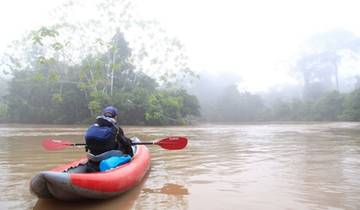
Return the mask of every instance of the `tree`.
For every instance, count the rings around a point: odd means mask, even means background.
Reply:
[[[199,74],[199,79],[192,81],[189,79],[185,85],[189,93],[194,94],[197,98],[201,107],[201,116],[202,120],[209,121],[213,121],[220,120],[220,116],[218,116],[218,110],[217,110],[220,98],[224,93],[224,89],[240,81],[242,79],[237,75],[233,73],[212,74],[208,72],[203,72]]]
[[[279,121],[288,121],[293,119],[291,119],[292,111],[290,105],[290,104],[285,102],[280,99],[276,100],[272,107],[272,111],[273,119]]]
[[[346,55],[351,55],[349,57],[355,57],[360,51],[359,44],[360,38],[348,31],[344,30],[334,30],[323,33],[320,33],[312,37],[309,41],[308,52],[300,56],[295,65],[295,70],[299,76],[300,75],[303,80],[304,86],[304,98],[308,100],[313,100],[318,98],[327,92],[334,90],[340,91],[341,84],[340,83],[341,77],[339,77],[339,66]]]
[[[145,114],[145,119],[148,124],[156,125],[167,124],[177,124],[182,123],[181,120],[182,120],[180,110],[182,103],[181,99],[178,97],[172,96],[169,92],[163,91],[162,92],[158,92],[151,95],[148,99],[148,106],[147,110]]]
[[[312,120],[313,114],[313,103],[309,101],[305,101],[298,99],[292,99],[292,100],[289,105],[291,111],[290,118],[288,119],[295,121],[305,121]]]
[[[7,108],[8,110],[8,108],[4,101],[0,99],[0,121],[1,123],[2,119],[6,118],[8,112]]]
[[[247,92],[240,93],[238,90],[236,85],[231,85],[224,89],[223,94],[219,98],[218,104],[215,110],[218,115],[218,120],[225,122],[244,122],[257,121],[262,119],[261,114],[263,114],[264,108],[265,108],[262,101],[260,97]]]
[[[74,40],[78,42],[71,45],[77,46],[78,55],[83,55],[82,59],[89,55],[93,55],[93,52],[103,52],[107,50],[100,47],[89,46],[89,43],[102,43],[109,39],[120,29],[124,34],[128,34],[127,39],[132,49],[131,60],[137,71],[141,71],[155,79],[162,85],[175,86],[181,83],[177,82],[187,77],[192,77],[196,75],[188,68],[188,58],[182,44],[178,39],[168,36],[158,22],[144,19],[137,15],[133,1],[129,0],[95,0],[91,1],[81,0],[79,1],[71,1],[63,6],[58,8],[55,14],[60,24],[70,26],[67,35],[76,36]],[[80,20],[73,18],[71,14],[83,12],[85,6],[98,12],[89,16],[84,15]]]
[[[337,91],[333,91],[321,97],[316,103],[314,107],[314,119],[317,120],[335,121],[339,119],[339,117],[343,111],[344,110],[343,105],[344,101],[344,97]]]
[[[338,73],[337,68],[340,57],[336,53],[332,52],[323,52],[303,56],[298,60],[296,65],[296,69],[301,76],[303,80],[304,88],[304,97],[307,99],[314,99],[318,97],[324,93],[330,90],[334,89],[339,90]]]
[[[347,96],[345,100],[344,107],[345,109],[341,117],[342,120],[355,121],[360,121],[360,89],[357,89],[353,91],[348,95]]]
[[[200,116],[200,107],[197,99],[196,96],[188,94],[186,90],[182,89],[180,89],[175,91],[174,91],[173,95],[177,97],[181,98],[182,102],[182,106],[180,110],[181,116],[186,116],[190,115],[195,116]]]
[[[7,94],[7,91],[8,85],[7,81],[0,76],[0,97],[1,97]]]
[[[194,116],[199,116],[200,114],[199,106],[196,97],[189,95],[186,91],[182,90],[174,91],[166,91],[165,90],[161,91],[155,92],[148,97],[148,103],[146,108],[145,119],[145,123],[154,125],[169,124],[173,124],[171,125],[180,124],[187,124],[187,117]]]

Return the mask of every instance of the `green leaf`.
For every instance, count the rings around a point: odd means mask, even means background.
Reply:
[[[57,51],[58,51],[62,49],[64,48],[62,47],[64,47],[61,43],[57,42],[53,44],[52,43],[52,48]]]
[[[57,93],[56,93],[52,95],[52,101],[55,103],[61,103],[63,100],[63,98],[61,94]]]
[[[52,70],[49,74],[49,81],[52,82],[56,82],[60,80],[60,76],[57,72],[53,71]]]
[[[39,64],[46,64],[47,63],[47,59],[43,56],[39,56],[41,57],[37,57],[39,58],[37,59]]]
[[[37,35],[35,35],[34,37],[33,35],[32,41],[33,39],[33,43],[34,45],[38,44],[42,46],[43,46],[43,43],[40,41],[42,41],[42,37],[41,37]]]
[[[33,76],[33,78],[32,78],[34,81],[41,82],[45,81],[45,79],[44,75],[40,72],[36,72]]]

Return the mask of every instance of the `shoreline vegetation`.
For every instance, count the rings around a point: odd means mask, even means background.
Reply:
[[[295,99],[289,102],[284,101],[279,99],[274,102],[272,106],[266,106],[260,96],[236,91],[229,98],[222,98],[223,103],[212,106],[212,110],[207,109],[200,104],[197,97],[188,93],[184,90],[179,90],[171,92],[161,90],[159,91],[154,89],[152,93],[149,93],[137,101],[136,105],[130,104],[121,104],[122,100],[118,100],[118,104],[114,104],[119,107],[121,123],[125,125],[192,125],[208,123],[214,124],[249,123],[285,123],[290,122],[294,123],[331,122],[356,122],[360,121],[360,88],[348,93],[340,93],[336,91],[329,92],[316,100],[304,102],[303,100]],[[0,114],[0,123],[16,123],[35,124],[39,123],[52,124],[84,124],[91,123],[93,118],[85,103],[78,101],[83,104],[83,107],[79,106],[73,110],[72,106],[76,103],[77,98],[65,98],[60,102],[54,103],[50,94],[48,91],[43,91],[46,95],[49,105],[45,107],[38,103],[41,100],[30,100],[36,98],[36,95],[32,95],[19,107],[19,97],[25,97],[28,95],[27,91],[33,89],[40,88],[40,93],[42,85],[38,86],[35,82],[34,87],[29,86],[26,90],[20,93],[13,93],[3,97],[0,103]],[[127,101],[131,100],[138,95],[128,93],[124,100]],[[84,111],[79,113],[75,113],[83,108]],[[45,95],[37,95],[41,98]],[[43,98],[41,101],[45,103]]]
[[[157,115],[159,121],[146,121],[146,111],[136,114],[141,118],[136,118],[127,112],[126,116],[123,109],[120,115],[120,120],[123,125],[134,126],[188,125],[207,124],[261,124],[265,123],[276,124],[301,123],[360,122],[360,89],[357,89],[347,94],[341,93],[335,91],[331,92],[319,98],[319,100],[305,103],[299,99],[295,99],[290,102],[285,102],[281,100],[276,101],[273,106],[268,107],[263,104],[260,96],[252,95],[249,97],[258,97],[257,103],[251,104],[241,100],[237,100],[238,104],[234,103],[234,99],[244,99],[240,92],[238,97],[233,97],[228,99],[229,104],[223,103],[211,114],[204,115],[204,108],[199,105],[197,97],[189,94],[184,91],[182,93],[191,99],[192,105],[196,107],[194,115],[186,116],[183,119],[180,114],[174,116],[172,113],[179,113],[182,109],[189,108],[186,106],[181,106],[173,107],[173,110],[166,113],[172,117],[171,119],[166,116]],[[7,110],[9,101],[1,100],[2,104],[5,108],[1,113],[0,124],[76,124],[78,125],[91,123],[93,119],[90,113],[82,121],[72,121],[71,118],[64,118],[60,112],[58,116],[65,120],[59,120],[51,117],[45,113],[37,113],[33,108],[31,112],[31,107],[24,107],[24,110],[14,109],[12,115],[10,110]],[[15,113],[22,113],[21,116],[26,116],[21,120],[15,120],[14,116],[20,117]],[[166,104],[160,104],[157,111],[166,111],[162,109]],[[66,115],[76,115],[70,109]],[[28,120],[35,117],[38,121]],[[138,111],[135,106],[132,111],[136,112]],[[149,104],[144,104],[144,106],[149,106]],[[12,100],[17,97],[11,97]],[[52,110],[49,109],[49,115]],[[42,111],[44,109],[39,106]]]

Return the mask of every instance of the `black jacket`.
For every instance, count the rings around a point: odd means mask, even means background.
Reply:
[[[121,127],[118,127],[117,130],[117,136],[116,136],[119,147],[120,150],[126,154],[133,156],[133,151],[131,147],[131,139],[127,138],[124,133],[124,132]]]
[[[96,121],[96,122],[100,127],[105,126],[111,128],[111,134],[112,132],[111,138],[105,141],[99,141],[95,139],[86,139],[86,148],[91,151],[90,152],[91,154],[96,155],[112,150],[120,150],[125,154],[129,154],[127,155],[133,156],[133,152],[131,146],[131,139],[127,138],[124,133],[124,132],[121,127],[117,127],[112,123],[108,121],[104,118],[98,117]]]

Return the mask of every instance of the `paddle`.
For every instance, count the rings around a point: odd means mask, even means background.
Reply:
[[[163,148],[165,149],[172,150],[180,150],[186,147],[188,140],[186,137],[168,137],[157,141],[149,142],[133,142],[132,145],[158,145]],[[70,141],[66,140],[46,139],[42,141],[42,145],[45,149],[50,150],[59,150],[74,146],[84,146],[87,144],[83,143],[74,143]]]

